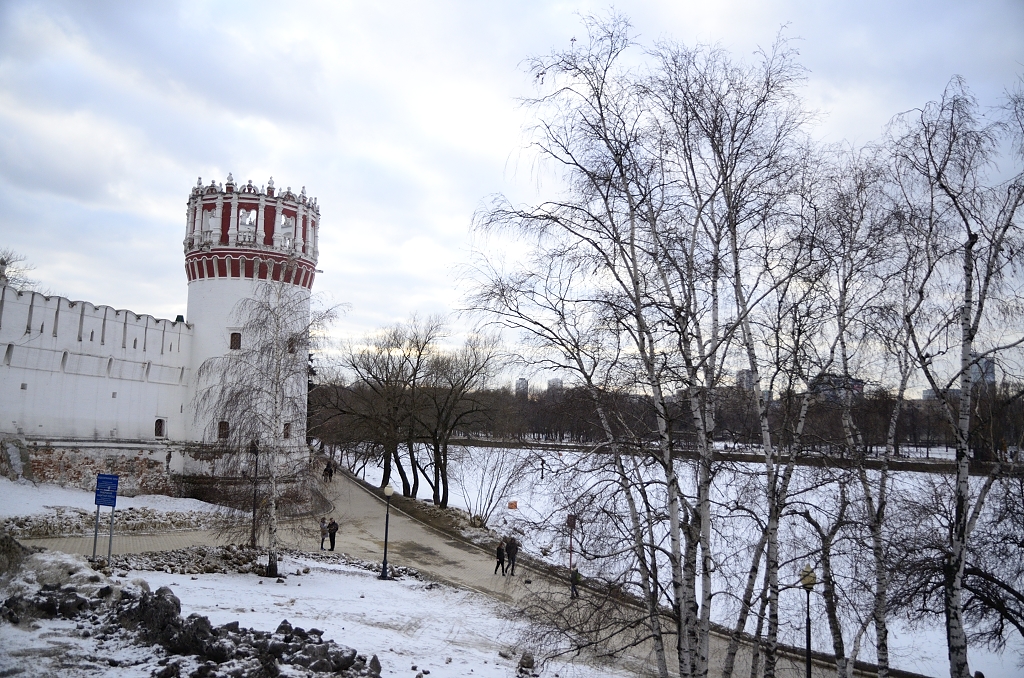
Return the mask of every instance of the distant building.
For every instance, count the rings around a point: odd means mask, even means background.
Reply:
[[[560,393],[563,389],[563,383],[562,379],[558,378],[553,378],[548,380],[547,385],[547,390],[552,393]]]
[[[957,400],[960,398],[961,390],[949,388],[950,389],[943,389],[942,392],[943,398],[949,400]],[[922,393],[922,400],[929,401],[934,401],[939,400],[934,389],[924,389]]]
[[[972,384],[982,384],[986,386],[994,386],[996,381],[995,372],[995,359],[989,356],[979,357],[977,353],[972,353],[972,362],[970,368],[970,376]]]
[[[529,381],[525,378],[517,378],[515,386],[515,393],[516,397],[527,398],[529,393]]]
[[[737,371],[736,376],[736,386],[741,389],[753,391],[754,387],[754,372],[749,369],[742,369]]]

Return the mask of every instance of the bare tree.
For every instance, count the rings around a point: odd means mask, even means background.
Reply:
[[[415,318],[407,323],[394,325],[367,336],[361,345],[351,345],[342,360],[341,370],[353,376],[350,385],[336,384],[334,391],[337,397],[333,404],[337,412],[357,428],[361,440],[375,444],[380,449],[384,472],[382,486],[390,482],[391,471],[396,469],[402,481],[403,496],[415,497],[418,491],[419,473],[415,450],[415,412],[421,396],[419,391],[434,344],[441,334],[442,320],[433,316],[422,323]],[[405,443],[407,451],[408,471],[400,455],[400,448]]]
[[[21,290],[32,290],[38,287],[40,282],[29,277],[30,272],[35,269],[33,265],[25,263],[27,258],[10,248],[0,247],[0,286],[6,285]]]
[[[268,281],[256,284],[251,296],[240,301],[232,313],[233,322],[241,328],[241,347],[207,360],[199,368],[197,378],[200,385],[194,405],[196,418],[207,430],[207,439],[226,450],[238,467],[253,464],[252,473],[255,478],[257,462],[267,481],[268,576],[277,576],[279,504],[287,486],[302,482],[308,471],[308,453],[305,444],[307,395],[308,355],[336,314],[335,307],[310,311],[310,299],[307,291],[289,284]]]
[[[987,480],[975,493],[968,482],[973,432],[972,419],[972,369],[979,370],[979,360],[995,358],[1017,348],[1024,339],[1000,324],[1006,313],[1021,313],[1024,289],[1016,270],[1023,241],[1018,212],[1024,202],[1024,173],[1019,171],[1001,182],[993,177],[995,162],[1002,144],[1013,144],[1017,153],[1023,148],[1020,123],[1024,106],[1019,95],[1010,99],[1006,121],[987,122],[979,112],[977,103],[961,79],[953,78],[940,100],[897,117],[891,128],[893,178],[909,246],[915,248],[919,268],[913,283],[914,301],[904,317],[915,361],[932,391],[940,397],[955,437],[956,463],[953,518],[942,555],[944,578],[943,595],[951,678],[968,678],[967,635],[964,623],[964,577],[971,536],[983,510],[992,482]]]
[[[432,350],[427,358],[424,374],[418,386],[417,399],[413,413],[416,423],[414,439],[425,441],[430,448],[431,457],[429,464],[422,468],[432,491],[434,504],[447,508],[449,496],[449,447],[451,439],[459,429],[470,425],[488,413],[487,401],[479,396],[498,365],[498,339],[477,334],[467,338],[463,346],[455,350]]]

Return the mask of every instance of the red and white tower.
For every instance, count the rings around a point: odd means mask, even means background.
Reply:
[[[230,173],[222,186],[213,181],[205,187],[199,180],[189,196],[184,246],[188,291],[187,322],[193,326],[191,369],[193,375],[207,358],[225,355],[231,349],[232,335],[239,330],[232,326],[234,309],[240,300],[251,297],[258,282],[270,280],[292,285],[310,295],[316,271],[320,217],[316,199],[306,197],[305,187],[297,196],[290,188],[278,194],[271,177],[264,189],[257,189],[250,181],[239,188]],[[205,432],[193,426],[191,440],[202,440]],[[193,377],[190,398],[195,396],[196,381]]]

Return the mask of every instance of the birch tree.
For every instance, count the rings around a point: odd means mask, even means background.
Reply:
[[[207,430],[207,439],[216,441],[238,460],[253,461],[249,456],[258,456],[261,472],[266,474],[268,490],[267,509],[268,562],[267,576],[277,575],[279,504],[286,486],[302,483],[309,467],[305,442],[307,398],[308,355],[323,338],[323,332],[336,316],[336,307],[311,311],[308,291],[288,283],[258,282],[251,296],[240,301],[232,312],[233,322],[241,328],[242,344],[225,355],[208,359],[199,368],[197,378],[200,385],[195,402],[196,417]]]
[[[992,483],[987,481],[974,491],[969,481],[972,438],[972,370],[982,358],[997,357],[1018,347],[1023,338],[999,324],[1006,313],[1019,313],[1024,291],[1018,269],[1022,244],[1019,211],[1024,201],[1024,174],[1018,168],[996,172],[995,163],[1001,151],[1009,145],[1020,159],[1023,104],[1019,95],[1011,96],[1004,120],[987,121],[962,80],[954,77],[939,100],[897,117],[891,127],[892,173],[903,214],[903,226],[911,235],[907,244],[915,248],[920,267],[912,289],[914,299],[904,318],[916,364],[929,386],[939,396],[955,437],[956,476],[953,485],[953,515],[943,553],[943,600],[951,678],[968,678],[967,635],[964,620],[964,572],[971,535],[982,513]]]

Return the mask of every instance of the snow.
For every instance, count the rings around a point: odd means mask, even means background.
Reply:
[[[515,535],[523,545],[524,551],[534,557],[558,565],[567,565],[567,546],[565,532],[557,518],[564,520],[565,484],[570,478],[576,492],[589,481],[578,478],[581,455],[575,452],[533,449],[517,451],[532,458],[532,469],[520,483],[511,487],[489,523],[493,529]],[[898,620],[890,621],[889,651],[892,667],[932,676],[945,676],[949,670],[946,648],[945,629],[940,618],[931,624],[921,623],[912,626]],[[975,645],[969,649],[970,669],[982,671],[986,678],[1017,678],[1024,673],[1024,639],[1012,635],[1006,650],[1000,654]],[[452,479],[448,505],[468,512],[470,508],[465,496],[474,497],[482,490],[474,484],[485,480],[471,473]],[[802,598],[782,604],[798,614],[790,625],[783,619],[780,640],[798,647],[803,645]],[[821,616],[812,624],[815,650],[828,652],[832,644]],[[893,473],[894,491],[910,491],[916,474]],[[370,484],[379,484],[384,474],[381,467],[370,464],[359,474]],[[494,448],[466,447],[465,452],[470,459],[495,452]],[[864,647],[859,659],[874,661],[873,647]],[[539,460],[544,457],[546,476],[541,480]],[[930,457],[945,456],[940,450],[930,449]],[[581,574],[587,575],[587,562],[579,562]],[[733,620],[722,617],[714,620],[731,626]],[[516,501],[517,509],[507,509],[507,501]],[[428,496],[431,490],[421,482],[421,488]],[[923,457],[928,451],[914,449],[915,453]],[[467,483],[466,488],[460,487],[460,480]]]
[[[431,670],[431,676],[482,676],[513,676],[515,660],[500,659],[498,651],[512,648],[525,628],[510,607],[478,593],[420,580],[379,581],[371,571],[295,558],[283,563],[286,573],[309,566],[310,574],[288,577],[283,584],[249,575],[206,574],[195,577],[150,571],[133,571],[122,581],[143,578],[154,588],[169,585],[181,600],[183,616],[196,612],[210,617],[215,625],[237,620],[244,626],[272,632],[284,618],[296,625],[324,629],[325,636],[368,655],[376,653],[387,671],[404,672],[414,665]],[[943,627],[938,619],[935,624],[911,626],[893,622],[890,643],[894,667],[934,676],[948,674]],[[93,493],[47,485],[0,480],[0,518],[53,513],[55,507],[94,509]],[[8,649],[27,648],[56,656],[73,651],[63,644],[84,644],[83,657],[96,656],[95,648],[89,649],[90,639],[66,638],[59,620],[45,621],[35,633],[0,624],[0,646]],[[519,511],[500,509],[491,522],[510,530],[522,513],[547,514],[557,503],[543,492],[552,486],[532,476],[512,493],[519,501]],[[971,670],[981,670],[987,678],[1014,678],[1020,675],[1020,642],[999,655],[977,647],[970,650]],[[215,511],[217,507],[194,500],[151,495],[118,499],[118,508],[136,507],[165,511]],[[624,676],[633,674],[614,667],[554,664],[545,669],[544,676]],[[534,533],[527,535],[525,550],[536,557],[553,536]],[[130,663],[138,648],[108,648],[105,655]],[[451,504],[466,508],[458,487],[452,487]],[[828,645],[819,625],[815,632],[815,646],[822,650]],[[108,675],[139,675],[122,666],[109,669]],[[367,468],[366,480],[380,481],[380,468]],[[548,473],[558,469],[557,453],[549,453]],[[53,675],[51,668],[29,675]],[[557,553],[547,560],[561,562]]]
[[[207,616],[215,627],[237,620],[242,627],[273,631],[285,618],[294,626],[322,629],[324,639],[332,639],[368,656],[376,653],[383,667],[382,675],[428,669],[432,677],[477,676],[484,678],[505,678],[515,675],[519,654],[515,645],[525,627],[508,606],[477,593],[439,583],[415,579],[380,581],[375,573],[358,567],[325,563],[299,557],[286,557],[280,564],[282,573],[309,570],[307,574],[286,576],[283,581],[238,574],[186,576],[156,571],[131,571],[115,580],[115,584],[138,587],[142,578],[151,590],[168,585],[180,600],[182,617],[195,613]],[[138,647],[118,637],[101,640],[80,637],[73,630],[83,626],[74,620],[54,619],[36,621],[34,631],[0,623],[0,666],[23,668],[25,676],[74,675],[149,676],[164,652]],[[33,586],[51,578],[36,575],[36,571],[67,571],[69,565],[91,573],[83,557],[51,552],[34,556],[33,570],[7,584],[0,596],[30,592]],[[579,678],[591,676],[626,677],[634,674],[619,668],[553,661],[542,674]],[[498,656],[504,650],[510,658]]]
[[[480,594],[434,582],[409,579],[382,581],[373,572],[349,566],[327,564],[300,558],[285,558],[281,565],[289,573],[309,566],[311,573],[287,578],[284,584],[248,575],[204,575],[195,579],[162,572],[129,572],[128,578],[142,577],[154,588],[168,585],[181,600],[183,617],[193,612],[208,616],[215,626],[237,620],[244,627],[273,630],[285,618],[294,626],[323,629],[325,639],[333,639],[364,654],[376,653],[382,664],[382,675],[403,673],[413,666],[429,669],[431,678],[472,675],[484,678],[505,678],[514,675],[519,656],[513,649],[524,627],[509,607]],[[544,676],[629,676],[634,674],[609,667],[568,666],[558,662],[545,669]],[[501,649],[511,653],[512,659],[498,657]]]
[[[41,515],[52,513],[53,508],[62,507],[95,511],[95,493],[87,491],[45,484],[36,484],[26,480],[12,481],[0,475],[0,518],[20,516]],[[159,495],[141,495],[133,497],[118,496],[116,509],[145,508],[161,511],[192,511],[215,512],[221,507],[194,499],[182,499]],[[105,507],[103,511],[105,515],[110,509]]]

